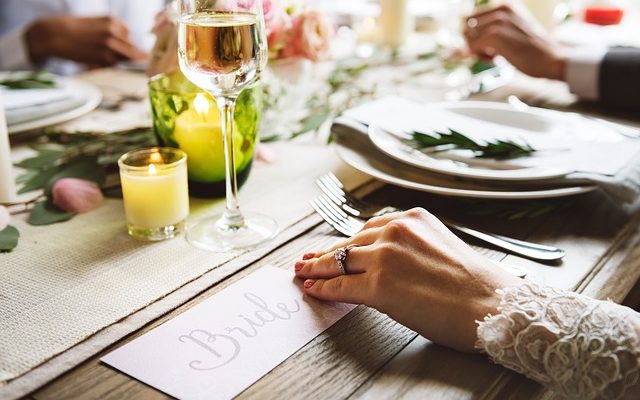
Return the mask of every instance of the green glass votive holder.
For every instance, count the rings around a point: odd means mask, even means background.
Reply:
[[[187,155],[190,196],[204,198],[223,197],[226,191],[225,180],[225,166],[220,116],[215,100],[208,94],[187,80],[180,71],[169,74],[161,74],[149,79],[149,90],[154,130],[160,145],[182,149]],[[244,90],[237,100],[234,122],[234,151],[237,179],[240,186],[245,183],[251,170],[262,110],[262,88],[258,85]]]
[[[128,232],[130,236],[143,241],[159,241],[172,238],[185,231],[187,217],[189,213],[189,198],[187,172],[187,156],[182,150],[171,148],[152,148],[129,152],[118,160]]]

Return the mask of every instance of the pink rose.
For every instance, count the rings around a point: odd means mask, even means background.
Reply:
[[[334,33],[334,27],[319,11],[311,10],[302,13],[296,16],[293,21],[293,25],[289,34],[289,41],[286,47],[281,52],[284,57],[303,57],[313,61],[317,61],[326,55],[330,47],[330,42]]]
[[[8,226],[10,219],[10,214],[7,208],[3,206],[0,206],[0,231],[2,231]]]
[[[258,161],[267,164],[271,164],[277,161],[279,157],[278,152],[272,147],[263,143],[259,143],[256,147],[255,154],[256,152],[255,159]]]
[[[73,178],[64,178],[55,182],[52,189],[53,204],[59,209],[67,212],[82,213],[90,211],[98,207],[103,201],[103,195],[98,185],[93,182],[85,180]]]

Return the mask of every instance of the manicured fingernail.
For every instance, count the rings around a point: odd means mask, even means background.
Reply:
[[[305,263],[301,261],[299,261],[295,263],[295,267],[294,267],[296,272],[300,271],[303,267],[304,267]]]
[[[307,289],[311,288],[316,282],[316,280],[309,279],[304,282],[304,287]]]
[[[303,260],[307,260],[311,259],[315,257],[315,253],[308,253],[304,254],[302,258]]]

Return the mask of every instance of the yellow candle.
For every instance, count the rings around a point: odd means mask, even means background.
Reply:
[[[210,102],[204,94],[197,94],[192,107],[182,113],[176,118],[173,137],[180,148],[188,154],[188,168],[190,177],[194,180],[200,182],[212,182],[224,180],[225,174],[222,131],[221,130],[220,113],[214,103]],[[244,155],[241,148],[244,138],[237,128],[234,131],[234,149],[236,166],[242,165],[244,161]]]
[[[153,148],[128,153],[119,159],[120,175],[126,216],[129,234],[136,238],[144,240],[164,240],[175,236],[184,230],[189,211],[187,164],[186,154],[182,150],[167,148]]]

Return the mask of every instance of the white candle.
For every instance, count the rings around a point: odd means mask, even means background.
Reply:
[[[403,45],[406,41],[410,33],[414,28],[414,20],[411,15],[409,9],[409,0],[381,0],[381,6],[380,25],[381,29],[380,38],[381,44],[395,49]]]
[[[13,201],[15,196],[15,188],[9,139],[1,93],[0,94],[0,203]]]
[[[555,28],[557,22],[556,15],[556,11],[561,1],[559,0],[520,0],[523,4],[542,25],[549,30]]]
[[[129,234],[136,238],[144,240],[162,240],[174,237],[184,230],[189,211],[188,183],[186,154],[182,150],[166,148],[156,148],[145,150],[139,150],[124,155],[119,162],[124,205]]]

